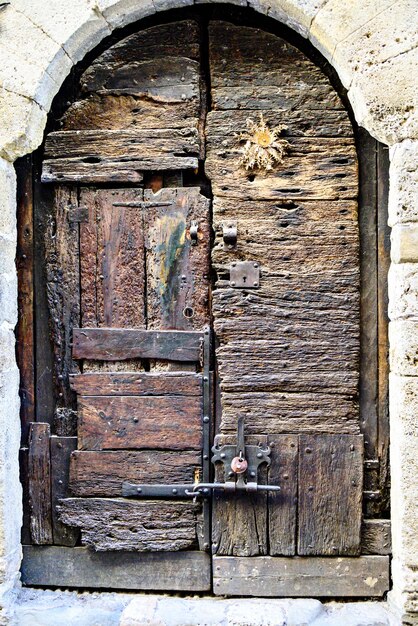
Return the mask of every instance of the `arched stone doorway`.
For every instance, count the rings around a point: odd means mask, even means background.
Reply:
[[[388,528],[386,502],[387,438],[385,328],[375,303],[385,300],[384,231],[375,229],[384,219],[384,202],[378,203],[375,146],[364,134],[357,137],[362,170],[360,206],[357,160],[352,125],[339,97],[315,63],[282,38],[255,28],[243,11],[203,10],[176,15],[178,21],[139,29],[108,48],[74,78],[58,106],[35,170],[34,220],[35,348],[32,357],[22,335],[22,367],[30,357],[34,365],[34,402],[24,403],[24,437],[28,435],[27,470],[29,541],[39,547],[26,547],[22,574],[26,584],[53,584],[54,573],[70,587],[91,587],[94,574],[100,587],[199,591],[211,589],[209,549],[213,547],[214,593],[236,595],[380,596],[388,589]],[[193,341],[201,341],[213,319],[213,355],[205,347],[196,370]],[[234,451],[251,463],[241,480],[229,467]],[[215,492],[211,491],[210,449],[215,440]],[[200,494],[200,506],[186,503],[194,483]],[[249,574],[254,568],[270,570],[269,582]],[[117,570],[126,569],[121,583],[106,553],[111,552]],[[339,582],[335,556],[343,558],[344,574]],[[245,435],[236,434],[240,417],[245,418]],[[366,522],[361,533],[363,491]],[[208,397],[217,398],[213,418]],[[48,567],[49,560],[61,562],[62,569]],[[276,585],[290,566],[289,580]],[[314,582],[298,588],[306,575]],[[315,53],[299,41],[314,61]],[[178,583],[173,573],[185,570]],[[359,229],[363,255],[359,259]]]
[[[391,191],[389,211],[394,251],[390,291],[393,353],[392,358],[391,408],[392,438],[392,484],[396,505],[394,509],[394,602],[401,612],[412,614],[416,557],[415,509],[413,505],[416,452],[412,423],[416,401],[416,373],[410,357],[416,343],[415,316],[416,312],[415,265],[417,258],[411,243],[414,239],[416,212],[414,175],[417,150],[416,141],[415,86],[411,78],[416,57],[409,26],[414,23],[414,15],[406,4],[380,6],[378,12],[372,4],[358,10],[333,1],[321,6],[314,2],[302,5],[296,1],[255,8],[290,25],[312,41],[336,67],[349,93],[357,121],[367,127],[373,135],[391,146]],[[6,63],[1,73],[5,88],[1,93],[3,107],[1,176],[4,207],[2,229],[5,243],[3,272],[4,304],[3,322],[5,349],[3,354],[4,414],[2,437],[4,453],[3,460],[8,472],[3,485],[5,515],[2,524],[5,539],[3,547],[4,571],[2,591],[5,602],[14,584],[20,558],[19,541],[20,508],[16,493],[18,486],[16,457],[18,445],[17,392],[17,372],[10,348],[16,313],[14,261],[14,241],[15,189],[12,162],[18,157],[31,151],[41,142],[47,111],[64,75],[99,41],[114,29],[144,16],[168,8],[162,3],[154,3],[132,8],[129,2],[103,2],[93,7],[86,1],[70,7],[58,1],[45,12],[41,6],[28,8],[23,5],[12,7],[2,15],[2,28],[15,53],[19,49],[13,72]],[[379,42],[387,44],[389,38],[391,43],[384,56],[379,55]],[[34,65],[33,47],[37,49],[37,61]]]

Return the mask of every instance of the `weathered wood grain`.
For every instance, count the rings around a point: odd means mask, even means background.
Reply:
[[[83,547],[69,548],[54,546],[23,546],[22,583],[27,586],[66,587],[84,589],[105,589],[167,591],[209,591],[211,587],[211,560],[209,554],[197,551],[147,553],[129,552],[96,552]]]
[[[148,501],[135,501],[119,499],[91,498],[71,498],[62,500],[59,510],[62,522],[81,529],[81,543],[98,551],[126,550],[136,552],[145,552],[174,551],[192,549],[197,546],[196,527],[200,506],[188,502]]]
[[[273,392],[269,390],[260,392],[252,391],[222,392],[222,419],[221,426],[222,432],[234,432],[236,428],[236,416],[240,414],[247,415],[246,432],[251,433],[267,431],[271,434],[300,433],[333,433],[359,434],[360,430],[358,422],[358,408],[352,398],[334,394],[295,392]]]
[[[73,361],[71,351],[71,338],[72,328],[80,324],[80,292],[79,239],[78,224],[69,222],[68,213],[73,205],[77,205],[77,191],[61,185],[53,191],[53,204],[50,208],[44,236],[45,246],[46,286],[50,328],[53,342],[54,360],[54,394],[56,399],[54,423],[57,434],[64,436],[75,435],[76,425],[74,417],[75,397],[69,386],[69,373],[78,371],[78,365]]]
[[[121,182],[132,183],[141,183],[143,179],[143,174],[138,168],[138,163],[133,160],[118,162],[116,166],[113,160],[102,160],[96,157],[88,158],[84,161],[80,159],[67,159],[63,158],[52,161],[45,162],[42,175],[42,182],[46,183],[50,182],[65,183],[63,182],[84,184],[95,183],[117,183]]]
[[[51,488],[52,510],[53,542],[55,545],[72,546],[76,544],[79,535],[79,531],[62,523],[58,516],[57,509],[57,505],[62,498],[68,497],[70,458],[71,453],[77,448],[77,437],[63,437],[51,436],[50,441],[51,469]]]
[[[142,201],[142,190],[131,189],[125,190],[92,189],[83,188],[80,192],[80,205],[88,207],[90,218],[88,222],[80,224],[81,311],[82,326],[114,327],[125,328],[131,327],[142,328],[145,324],[144,283],[144,271],[145,267],[143,227],[141,210],[137,207],[118,206],[117,203]]]
[[[68,108],[62,121],[63,133],[74,130],[126,130],[145,133],[148,138],[145,148],[148,153],[154,149],[157,156],[160,147],[160,159],[152,161],[156,165],[151,169],[168,169],[197,167],[195,145],[182,156],[183,146],[190,146],[186,137],[193,137],[198,128],[201,98],[200,93],[200,61],[199,28],[197,22],[189,20],[149,28],[129,36],[112,46],[97,58],[81,77],[82,96]],[[151,160],[116,164],[116,155],[109,165],[105,162],[85,167],[83,176],[89,175],[91,181],[124,180],[134,182],[141,181],[140,168],[147,169],[151,168]],[[77,168],[69,171],[69,162],[60,170],[53,164],[53,175],[65,174],[64,169],[73,177],[77,176]],[[170,144],[179,148],[171,152],[171,159],[166,152]],[[44,176],[51,176],[49,164],[44,169]],[[167,140],[163,146],[158,138],[163,134]],[[79,162],[78,171],[83,166]]]
[[[201,448],[202,426],[202,405],[201,398],[194,396],[89,396],[78,398],[79,419],[78,434],[78,448],[84,450],[121,449],[121,448],[144,449],[150,448],[180,450]]]
[[[114,396],[118,395],[127,396],[154,395],[161,396],[165,395],[198,396],[202,395],[202,375],[193,373],[154,373],[120,372],[92,373],[70,376],[70,385],[79,395],[86,396],[110,395]]]
[[[28,475],[29,493],[30,519],[30,528],[32,543],[40,545],[53,543],[53,535],[51,509],[51,486],[50,445],[49,441],[50,435],[50,424],[38,422],[34,422],[29,425]]]
[[[72,454],[70,468],[70,488],[73,496],[89,496],[116,497],[121,495],[121,486],[124,481],[135,483],[164,483],[169,484],[174,483],[193,484],[196,474],[201,466],[201,456],[199,452],[187,450],[179,452],[152,450],[135,451],[129,450],[120,450],[116,451],[77,451]]]
[[[205,171],[212,183],[213,191],[216,196],[253,200],[334,200],[356,198],[358,190],[355,144],[351,138],[288,137],[290,145],[289,152],[284,161],[270,172],[249,171],[239,164],[241,143],[235,138],[234,144],[229,147],[228,143],[233,141],[234,135],[245,130],[236,126],[229,134],[230,139],[223,139],[224,135],[217,135],[217,119],[222,113],[213,112],[208,114],[207,138],[207,158],[205,164]]]
[[[238,557],[264,555],[268,553],[267,512],[267,493],[244,493],[240,492],[230,493],[215,492],[213,498],[212,539],[212,547],[213,553],[219,556],[224,555],[233,555]],[[231,480],[224,471],[224,465],[219,463],[215,465],[215,481],[220,482]],[[267,436],[260,436],[256,437],[246,437],[246,444],[253,445],[260,443],[265,446],[267,442]],[[260,467],[258,477],[258,482],[264,485],[267,481],[267,473],[264,468]],[[219,445],[236,443],[236,437],[226,437],[220,438]]]
[[[81,181],[86,178],[90,182],[104,182],[108,176],[108,181],[129,181],[140,182],[142,170],[193,169],[198,166],[199,143],[197,129],[156,129],[139,131],[133,130],[107,130],[61,131],[48,134],[45,146],[45,158],[43,165],[42,182]]]
[[[202,329],[209,321],[209,271],[210,243],[209,200],[201,195],[198,188],[170,189],[166,188],[155,194],[147,189],[144,193],[144,201],[170,203],[169,206],[149,206],[144,215],[146,226],[147,290],[147,327],[151,329],[170,329],[183,330]],[[190,231],[193,221],[198,226],[197,243],[193,246]]]
[[[35,349],[34,326],[34,291],[33,287],[34,275],[33,267],[34,261],[33,202],[33,189],[32,158],[30,156],[18,160],[15,165],[17,176],[17,238],[16,264],[18,279],[18,321],[16,329],[16,357],[20,375],[20,383],[19,392],[21,404],[20,413],[22,432],[22,443],[27,444],[29,425],[35,418]]]
[[[268,519],[269,553],[272,556],[282,555],[287,556],[295,555],[296,549],[297,505],[298,483],[298,437],[294,435],[283,435],[270,438],[269,443],[271,450],[271,464],[268,470],[268,480],[269,484],[281,486],[280,492],[268,492]]]
[[[198,127],[198,123],[196,102],[187,100],[181,103],[170,103],[125,95],[116,96],[106,93],[94,94],[85,99],[76,101],[67,111],[63,119],[63,130],[131,130],[149,132],[159,129],[173,129],[174,135],[180,130],[184,129],[188,132]]]
[[[360,554],[361,509],[363,482],[363,436],[333,435],[314,436],[301,434],[299,442],[298,550],[299,555],[356,555]]]
[[[385,556],[364,556],[362,557],[343,557],[339,558],[325,557],[308,558],[298,557],[258,557],[254,558],[214,557],[214,594],[219,595],[275,597],[381,597],[390,587],[389,570],[389,559]]]
[[[92,359],[112,361],[136,358],[154,358],[166,360],[189,361],[199,361],[201,349],[201,333],[193,331],[145,331],[133,329],[105,328],[85,328],[73,330],[73,358],[78,359]]]
[[[391,524],[390,520],[380,519],[365,519],[362,524],[361,533],[361,548],[362,554],[391,555]]]

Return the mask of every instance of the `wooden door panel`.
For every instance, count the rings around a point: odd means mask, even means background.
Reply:
[[[210,201],[201,195],[198,188],[178,189],[167,189],[155,194],[148,190],[144,190],[144,200],[150,204],[144,214],[146,227],[147,287],[147,310],[148,328],[186,330],[201,329],[209,323],[209,262],[211,238],[210,233]],[[197,225],[196,241],[192,240],[191,231],[192,223]]]
[[[360,551],[360,539],[362,512],[363,468],[363,436],[332,435],[300,435],[299,470],[298,525],[298,554],[303,555],[358,555]]]
[[[121,449],[145,449],[149,448],[162,449],[202,449],[202,405],[201,398],[194,396],[80,396],[78,400],[79,421],[78,434],[78,448],[84,450]]]
[[[269,492],[268,497],[268,520],[269,552],[270,556],[290,556],[296,554],[296,541],[298,497],[298,472],[299,450],[299,437],[295,435],[281,435],[268,438],[271,449],[271,465],[268,471],[268,483],[274,485],[279,485],[281,488],[280,492]]]
[[[140,183],[143,179],[143,172],[149,170],[194,169],[198,167],[198,157],[203,148],[198,130],[201,101],[199,29],[196,21],[190,20],[150,28],[127,37],[107,50],[94,61],[81,78],[81,93],[65,114],[61,130],[50,133],[46,141],[42,177],[43,182],[62,181],[91,183],[98,182],[121,182]]]
[[[145,324],[144,281],[144,238],[141,207],[120,206],[120,203],[138,202],[142,201],[142,191],[134,189],[124,190],[90,189],[84,188],[80,190],[80,206],[87,206],[89,213],[88,221],[80,223],[81,310],[81,322],[84,327],[132,327],[143,328]]]

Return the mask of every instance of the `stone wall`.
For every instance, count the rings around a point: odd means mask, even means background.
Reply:
[[[393,519],[393,589],[389,598],[406,623],[418,622],[418,517],[416,477],[418,473],[418,229],[418,89],[417,80],[418,44],[416,0],[250,0],[233,0],[234,4],[246,6],[287,24],[312,42],[335,68],[347,90],[357,121],[376,138],[391,147],[389,218],[392,229],[392,264],[389,276],[391,364],[390,398]],[[14,160],[32,151],[41,143],[47,116],[53,99],[73,65],[115,29],[159,11],[194,4],[192,0],[31,0],[12,0],[11,4],[0,8],[0,237],[0,577],[3,606],[12,601],[17,578],[20,554],[19,533],[21,518],[20,489],[18,478],[19,419],[18,412],[18,374],[14,356],[14,326],[16,322],[16,276],[14,262],[16,241]]]

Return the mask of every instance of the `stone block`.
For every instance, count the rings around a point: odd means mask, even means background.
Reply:
[[[47,116],[46,111],[35,102],[23,96],[5,90],[0,87],[0,157],[12,162],[19,157],[32,152],[42,143],[44,130],[46,124]]]
[[[388,277],[389,299],[389,318],[392,320],[414,318],[418,318],[418,265],[413,263],[404,263],[402,264],[392,264],[389,271]]]
[[[17,283],[17,277],[16,272],[12,272],[12,273],[0,275],[0,319],[7,323],[12,328],[17,324],[17,292],[18,288]]]
[[[143,18],[156,12],[154,4],[152,0],[143,0],[141,3],[136,0],[97,0],[97,5],[104,18],[111,28],[120,28]]]
[[[418,221],[418,141],[405,140],[401,143],[393,146],[390,151],[390,176],[389,205],[388,207],[389,217],[388,224],[393,227],[398,223]]]
[[[393,4],[393,0],[364,0],[360,3],[344,2],[340,0],[328,0],[318,11],[313,19],[310,29],[309,38],[313,43],[331,63],[336,47],[339,43],[344,41],[353,33],[359,30],[379,13]],[[342,83],[347,87],[349,86],[350,78],[348,83]]]
[[[0,235],[8,237],[16,237],[16,177],[15,170],[12,164],[5,160],[0,158]]]
[[[391,371],[397,374],[405,376],[418,376],[418,321],[403,320],[389,322],[389,331],[390,361]]]
[[[416,418],[418,402],[418,377],[406,377],[391,373],[390,378],[390,399],[389,403],[391,428],[391,447],[390,451],[391,469],[392,527],[393,531],[392,544],[394,558],[407,567],[418,568],[418,509],[416,505],[418,498],[418,486],[416,478],[418,474],[418,422]]]
[[[409,138],[418,139],[418,117],[415,112],[418,107],[418,91],[415,83],[410,77],[415,75],[418,59],[418,47],[397,57],[393,57],[385,63],[373,65],[365,71],[359,71],[353,78],[348,93],[348,97],[358,124],[366,128],[376,139],[390,146]]]
[[[374,15],[365,20],[361,15],[363,7],[359,6],[357,10],[351,8],[351,14],[355,13],[353,18],[359,18],[358,27],[353,28],[352,21],[349,28],[350,34],[342,39],[336,46],[333,54],[332,63],[337,71],[340,79],[345,85],[349,85],[353,77],[360,73],[367,73],[371,67],[378,66],[392,58],[406,53],[413,47],[418,35],[418,23],[413,17],[416,12],[416,0],[403,0],[401,9],[399,4],[380,2],[378,10],[374,10]],[[385,90],[392,85],[384,85]]]
[[[418,262],[418,222],[416,223],[397,224],[392,228],[391,237],[391,258],[394,263]]]
[[[26,16],[55,42],[63,48],[74,64],[80,60],[111,31],[95,2],[89,0],[71,0],[70,6],[66,0],[56,0],[46,3],[35,0],[14,0],[13,5],[14,9]]]

